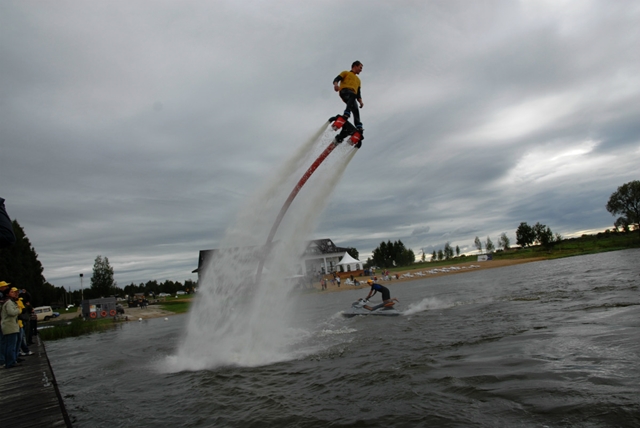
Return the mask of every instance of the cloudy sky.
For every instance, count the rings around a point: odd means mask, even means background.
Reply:
[[[40,257],[46,279],[57,286],[79,288],[78,272],[90,276],[96,255],[108,256],[120,287],[133,282],[194,279],[199,249],[215,248],[248,196],[328,118],[344,108],[330,82],[356,59],[362,61],[364,145],[351,162],[325,209],[313,237],[332,239],[337,245],[357,247],[363,260],[382,240],[401,240],[418,254],[443,248],[445,242],[471,252],[475,237],[497,239],[505,231],[513,243],[519,222],[542,223],[564,236],[611,227],[615,218],[605,210],[606,201],[619,185],[640,178],[640,4],[636,1],[331,1],[2,1],[0,7],[0,190],[10,216],[19,221]]]

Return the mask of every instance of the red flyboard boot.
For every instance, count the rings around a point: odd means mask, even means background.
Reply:
[[[339,130],[343,126],[346,121],[346,119],[342,116],[338,115],[331,127],[335,131]]]
[[[357,145],[361,139],[362,137],[359,131],[354,133],[350,136],[350,140],[352,144],[353,145]],[[360,147],[359,145],[358,147]]]

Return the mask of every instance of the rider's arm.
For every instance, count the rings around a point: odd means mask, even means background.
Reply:
[[[372,287],[368,295],[365,300],[367,300],[376,294],[377,290],[376,290]]]
[[[334,89],[336,92],[339,91],[340,87],[339,83],[343,79],[341,75],[339,75],[333,80]]]

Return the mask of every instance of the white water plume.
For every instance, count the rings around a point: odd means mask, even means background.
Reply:
[[[293,284],[287,278],[299,273],[300,257],[331,194],[356,151],[350,144],[340,144],[318,169],[298,196],[285,216],[266,260],[262,275],[256,284],[256,272],[268,233],[276,217],[276,213],[304,171],[332,139],[335,133],[327,130],[328,122],[277,171],[267,185],[252,197],[227,231],[220,250],[215,251],[200,275],[197,295],[190,312],[184,339],[176,355],[167,360],[167,371],[198,370],[228,365],[257,366],[289,359],[296,355],[292,347],[300,339],[308,334],[293,328],[297,294],[291,292]]]
[[[429,297],[425,298],[418,302],[409,304],[408,308],[404,312],[403,310],[403,315],[412,315],[421,312],[429,310],[433,310],[442,309],[448,308],[452,306],[450,303],[446,303],[436,298]]]

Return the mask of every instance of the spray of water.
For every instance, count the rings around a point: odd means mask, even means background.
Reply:
[[[308,140],[309,141],[278,169],[266,186],[250,198],[227,231],[220,250],[216,251],[200,276],[198,294],[190,312],[184,339],[176,355],[167,358],[165,371],[198,370],[228,365],[257,366],[289,359],[296,355],[293,347],[298,340],[309,335],[292,327],[295,318],[296,296],[292,291],[292,282],[286,279],[298,273],[299,259],[322,211],[356,150],[348,144],[340,144],[320,167],[294,202],[281,225],[274,244],[270,250],[260,280],[256,283],[256,271],[260,257],[264,257],[264,243],[277,211],[304,170],[333,137],[334,132],[327,132],[328,122]]]
[[[418,302],[409,304],[408,308],[402,314],[406,316],[416,314],[424,311],[431,310],[444,309],[448,308],[452,306],[452,304],[442,301],[436,298],[428,297],[430,298],[425,298]]]

